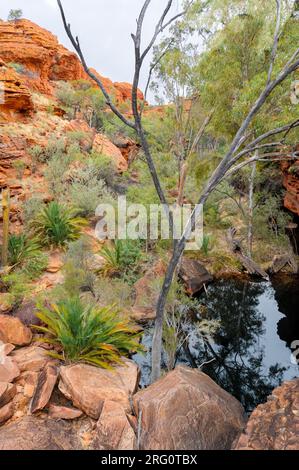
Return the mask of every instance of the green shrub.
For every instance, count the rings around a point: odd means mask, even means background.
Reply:
[[[48,266],[49,260],[48,256],[44,253],[41,252],[40,254],[27,259],[24,263],[21,272],[25,274],[31,281],[33,281],[37,279],[41,276]]]
[[[43,152],[44,157],[42,162],[46,162],[54,157],[61,158],[65,152],[66,150],[66,144],[65,139],[61,138],[57,138],[57,136],[53,136],[49,139],[48,143]]]
[[[40,211],[41,211],[44,204],[42,198],[37,196],[34,196],[24,202],[23,207],[23,218],[25,227],[28,228],[32,223],[32,222],[36,217]]]
[[[11,297],[11,303],[14,307],[18,307],[23,301],[25,297],[30,291],[27,277],[24,273],[20,272],[15,272],[2,276],[2,281],[7,291]]]
[[[65,183],[64,178],[65,174],[69,167],[70,161],[65,155],[63,158],[60,156],[53,156],[50,160],[48,164],[47,168],[45,172],[45,177],[48,183],[49,189],[54,196],[58,198],[64,193],[65,187]]]
[[[78,209],[80,215],[86,217],[94,215],[96,209],[99,204],[104,202],[108,203],[112,203],[112,194],[108,191],[104,180],[100,179],[100,176],[96,167],[90,162],[83,168],[76,169],[71,176],[71,183],[68,192],[70,202]]]
[[[40,246],[36,239],[29,239],[26,235],[23,234],[19,235],[11,235],[9,238],[8,248],[9,260],[10,265],[14,265],[13,266],[22,264],[24,261],[37,256],[40,254]]]
[[[108,186],[111,186],[113,183],[117,174],[117,170],[116,167],[110,158],[102,154],[101,154],[94,152],[91,155],[91,160],[96,170],[98,178],[105,181]]]
[[[43,158],[44,152],[44,151],[42,147],[38,145],[35,145],[28,150],[29,155],[30,154],[32,162],[31,166],[32,168],[32,172],[35,173],[37,169],[38,163],[43,163],[44,161],[44,156]]]
[[[88,290],[93,292],[95,280],[95,275],[90,269],[90,262],[93,256],[90,239],[86,236],[83,236],[75,241],[68,244],[68,250],[65,257],[64,274],[64,290],[69,293],[69,295],[79,294],[82,290]]]
[[[16,170],[17,178],[21,180],[23,178],[25,170],[27,166],[26,163],[21,160],[16,160],[12,165],[15,170]]]
[[[94,286],[94,293],[97,301],[101,306],[110,305],[116,305],[120,309],[128,309],[132,306],[133,300],[133,291],[129,288],[128,284],[121,279],[99,278],[96,282]]]
[[[35,232],[39,239],[44,245],[53,246],[64,246],[67,241],[74,241],[80,237],[82,228],[88,223],[84,219],[75,216],[77,212],[75,209],[69,208],[54,201],[44,208],[38,216],[33,225],[34,225]]]
[[[119,273],[126,273],[130,269],[134,267],[140,262],[142,257],[142,253],[139,241],[125,240],[116,240],[112,247],[104,246],[100,252],[101,256],[105,259],[106,263],[104,270],[104,273],[109,275]]]
[[[110,368],[115,364],[122,362],[122,356],[128,355],[132,352],[141,350],[138,340],[140,335],[136,333],[134,327],[125,319],[120,320],[116,311],[111,307],[102,308],[98,307],[84,306],[78,298],[70,298],[55,305],[50,309],[41,306],[36,316],[47,326],[43,327],[34,327],[39,331],[47,334],[48,338],[41,340],[63,348],[62,354],[49,353],[55,357],[67,362],[83,362],[104,368]]]

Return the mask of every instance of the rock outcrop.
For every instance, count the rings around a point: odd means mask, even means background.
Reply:
[[[49,402],[51,398],[54,388],[58,379],[59,369],[55,365],[49,364],[46,368],[42,370],[39,374],[36,387],[34,393],[30,406],[30,411],[32,414],[45,408]]]
[[[201,263],[195,260],[187,258],[183,258],[181,264],[180,268],[179,275],[186,287],[187,292],[192,295],[196,294],[202,290],[206,284],[210,283],[213,279],[213,277]]]
[[[7,63],[13,64],[17,68],[25,83],[31,89],[47,95],[52,94],[55,81],[69,81],[83,79],[90,80],[86,74],[76,54],[70,51],[59,43],[57,38],[50,32],[30,21],[26,19],[22,19],[16,22],[8,22],[0,21],[0,44],[1,58]],[[125,102],[131,98],[132,86],[127,83],[114,83],[109,79],[101,76],[94,70],[92,70],[102,81],[108,92],[112,94],[118,102]],[[141,91],[138,91],[138,99],[143,100],[143,95]]]
[[[299,378],[289,382],[285,382],[282,386],[274,390],[272,394],[268,399],[267,403],[258,406],[251,415],[245,431],[238,440],[235,446],[235,450],[299,450]]]
[[[34,108],[29,88],[26,85],[23,79],[15,72],[13,68],[8,66],[0,58],[0,123],[3,119],[3,115],[9,115],[13,116],[15,112],[26,114],[30,113]]]
[[[29,416],[0,428],[0,450],[48,450],[82,450],[82,444],[79,438],[78,433],[71,423],[65,421],[47,420]]]
[[[205,374],[186,367],[180,366],[146,389],[137,393],[133,398],[135,413],[140,418],[140,449],[152,450],[219,450],[230,449],[235,439],[246,425],[245,413],[242,406],[237,400],[222,389]]]
[[[17,318],[12,317],[7,315],[0,315],[0,340],[4,343],[10,343],[17,346],[26,346],[30,344],[32,339],[32,334],[31,330],[27,327]]]
[[[125,411],[130,412],[130,396],[136,392],[139,381],[139,375],[138,366],[133,362],[129,360],[124,360],[124,364],[116,367],[111,371],[83,364],[74,365],[62,367],[60,373],[60,378],[59,389],[67,399],[71,400],[74,406],[82,411],[93,419],[99,419],[104,405],[105,401],[109,400],[121,405]]]
[[[106,136],[98,133],[95,137],[92,150],[105,156],[108,156],[112,161],[119,172],[123,172],[127,171],[128,167],[128,163],[121,153],[120,149],[113,144]]]
[[[283,173],[283,184],[286,190],[286,192],[284,200],[284,204],[286,208],[295,214],[299,216],[299,162],[292,163],[288,161],[286,161],[281,164],[281,166]]]
[[[96,432],[96,436],[92,443],[92,448],[99,450],[133,450],[135,445],[136,437],[134,431],[122,406],[115,403],[115,402],[107,400],[104,404],[100,417],[97,423]]]

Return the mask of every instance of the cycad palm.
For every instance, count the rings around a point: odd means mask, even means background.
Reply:
[[[76,217],[76,210],[62,205],[54,201],[42,210],[36,220],[34,226],[37,236],[39,237],[43,244],[47,245],[62,246],[68,241],[73,241],[79,238],[81,233],[81,229],[87,224],[87,221],[79,217]]]
[[[52,309],[42,307],[36,316],[47,326],[34,328],[41,332],[46,333],[47,338],[41,340],[60,347],[64,350],[62,354],[50,354],[53,356],[68,362],[85,362],[105,368],[109,368],[113,364],[122,362],[121,357],[132,352],[143,350],[139,343],[140,334],[136,332],[136,328],[127,320],[120,320],[112,307],[107,307],[103,308],[88,306],[84,307],[79,298],[72,298],[52,306]]]

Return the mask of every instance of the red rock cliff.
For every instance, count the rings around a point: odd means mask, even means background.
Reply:
[[[60,80],[67,81],[71,80],[88,79],[76,54],[71,52],[59,43],[57,38],[51,33],[28,20],[24,19],[13,22],[5,22],[0,20],[0,58],[8,64],[13,64],[26,85],[32,90],[36,91],[49,95],[53,93],[53,82]],[[108,92],[113,94],[120,103],[130,98],[132,88],[130,84],[124,83],[113,83],[111,80],[101,77]],[[139,99],[143,100],[143,94],[139,91]]]

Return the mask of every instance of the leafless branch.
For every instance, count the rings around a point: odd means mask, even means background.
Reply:
[[[66,32],[70,40],[80,59],[84,69],[87,75],[94,81],[95,81],[101,90],[105,98],[107,104],[113,112],[124,124],[133,129],[135,129],[135,124],[127,119],[117,108],[113,103],[110,96],[99,77],[96,76],[89,68],[87,64],[83,53],[80,44],[78,36],[75,38],[72,33],[70,24],[68,24],[66,18],[62,4],[61,0],[57,0],[64,26]]]
[[[287,160],[299,160],[299,152],[294,152],[290,154],[273,153],[265,154],[259,157],[253,157],[248,159],[233,167],[227,172],[222,180],[230,177],[234,174],[239,171],[246,166],[249,165],[254,162],[279,162]]]
[[[273,44],[271,55],[270,64],[268,74],[267,86],[271,82],[272,74],[275,61],[277,53],[279,38],[280,34],[281,18],[281,0],[276,0],[277,14],[276,21],[276,25]]]

